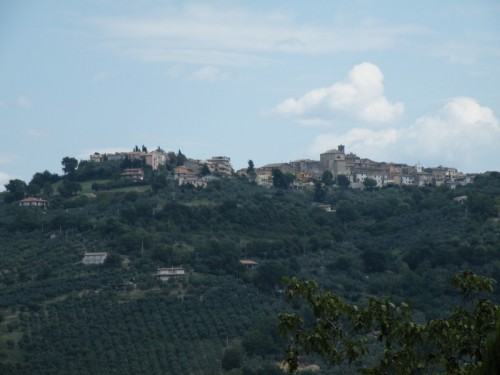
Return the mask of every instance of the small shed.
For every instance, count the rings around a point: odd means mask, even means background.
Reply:
[[[252,260],[246,259],[242,260],[240,260],[240,262],[245,268],[250,269],[254,269],[258,264],[258,263]]]
[[[86,252],[82,260],[82,263],[87,264],[103,264],[105,260],[107,257],[107,253],[105,252]]]
[[[158,268],[156,274],[156,278],[161,281],[166,281],[170,279],[171,278],[179,278],[184,276],[185,274],[185,270],[181,267],[170,267],[168,268]]]

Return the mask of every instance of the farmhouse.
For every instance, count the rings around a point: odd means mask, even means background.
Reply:
[[[82,260],[82,263],[87,264],[103,264],[105,260],[107,257],[107,253],[105,252],[86,252]]]
[[[185,274],[185,270],[181,267],[159,268],[157,269],[156,278],[161,281],[166,281],[170,279],[171,278],[176,278],[183,277]]]
[[[46,200],[39,198],[29,197],[23,199],[18,202],[18,205],[24,207],[48,207],[50,203]]]

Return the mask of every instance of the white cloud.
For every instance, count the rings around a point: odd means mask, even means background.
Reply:
[[[217,68],[213,66],[206,66],[194,72],[190,76],[190,80],[196,81],[213,82],[223,80],[225,80],[230,76],[226,73],[221,71]]]
[[[366,51],[386,49],[398,45],[409,36],[425,32],[422,28],[404,25],[392,26],[359,22],[348,26],[331,24],[323,25],[300,24],[290,13],[253,11],[243,8],[218,7],[198,4],[184,4],[179,7],[173,6],[149,16],[121,17],[103,17],[90,20],[91,25],[104,37],[104,45],[133,58],[150,61],[161,61],[191,63],[207,65],[244,65],[267,64],[275,59],[260,55],[268,53],[320,54],[329,53]]]
[[[339,144],[345,144],[348,152],[355,152],[359,155],[380,161],[407,162],[421,162],[428,166],[436,166],[441,163],[460,168],[466,171],[498,170],[498,160],[500,160],[500,123],[490,108],[481,105],[473,98],[463,97],[450,100],[435,114],[419,118],[408,127],[377,130],[359,128],[350,130],[344,134],[325,134],[317,136],[309,150],[310,153],[316,155]]]
[[[353,67],[344,81],[336,83],[329,87],[311,90],[298,99],[289,98],[278,104],[274,111],[281,115],[304,115],[326,110],[330,112],[343,112],[369,123],[389,123],[394,121],[404,113],[404,106],[401,102],[392,103],[384,96],[383,75],[379,68],[373,64],[366,62]]]
[[[473,98],[462,97],[451,100],[435,115],[420,118],[401,135],[405,138],[412,141],[406,152],[410,155],[418,155],[424,151],[426,157],[438,159],[449,162],[461,163],[466,168],[476,167],[478,159],[484,159],[482,164],[497,168],[496,162],[500,159],[500,124],[490,108],[482,106]]]
[[[28,97],[24,96],[21,96],[17,98],[17,105],[22,108],[27,109],[32,107],[32,103],[30,99]]]
[[[355,152],[366,157],[385,159],[385,154],[382,154],[378,151],[385,151],[389,147],[393,146],[398,140],[399,136],[397,129],[372,130],[372,129],[355,128],[348,131],[347,133],[339,135],[334,133],[324,134],[317,136],[309,149],[309,154],[314,155],[318,155],[341,144],[345,144],[349,152]]]

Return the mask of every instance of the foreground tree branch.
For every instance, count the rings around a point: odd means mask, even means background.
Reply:
[[[313,323],[306,324],[303,317],[294,313],[282,313],[279,317],[281,334],[289,337],[290,341],[285,351],[285,361],[292,373],[298,369],[301,356],[309,354],[318,354],[326,359],[330,364],[342,367],[346,364],[356,366],[363,374],[422,374],[435,373],[458,374],[470,373],[480,365],[485,351],[487,335],[495,328],[499,307],[482,297],[492,292],[494,280],[478,276],[469,271],[462,271],[454,277],[453,282],[463,296],[463,306],[452,307],[450,316],[445,319],[434,319],[424,324],[415,323],[412,319],[412,312],[408,305],[403,303],[398,306],[385,299],[371,299],[365,307],[350,304],[334,293],[320,290],[317,283],[313,281],[302,281],[295,278],[286,280],[286,295],[289,300],[298,298],[306,301],[315,316]],[[367,355],[376,342],[381,346],[379,355],[374,363],[367,360]]]

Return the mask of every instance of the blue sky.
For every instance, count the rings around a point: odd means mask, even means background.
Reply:
[[[305,158],[318,159],[320,153],[344,143],[347,151],[375,160],[432,166],[447,165],[468,173],[500,169],[500,3],[496,1],[257,1],[63,0],[0,0],[0,186],[17,177],[28,182],[34,173],[46,170],[61,174],[61,160],[65,155],[85,159],[93,152],[130,150],[136,145],[182,152],[191,158],[205,159],[217,154],[231,157],[234,168],[245,167],[251,158],[256,166]]]

